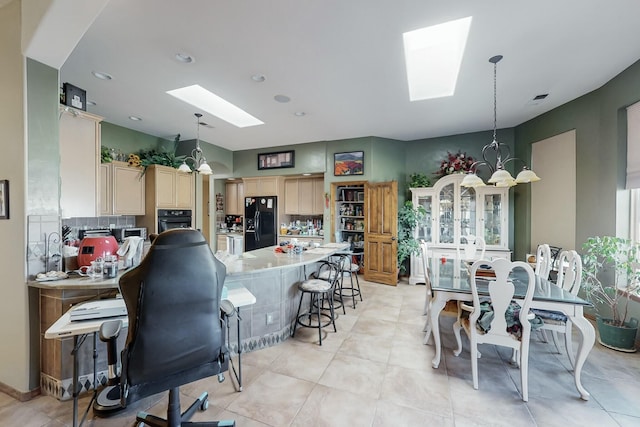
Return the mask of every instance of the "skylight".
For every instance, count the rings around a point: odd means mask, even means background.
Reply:
[[[472,17],[464,18],[404,33],[403,36],[410,100],[415,101],[450,96],[454,94],[458,75],[471,23]]]
[[[213,115],[240,128],[264,124],[263,122],[247,113],[243,110],[211,92],[196,84],[194,85],[168,91],[166,93]]]

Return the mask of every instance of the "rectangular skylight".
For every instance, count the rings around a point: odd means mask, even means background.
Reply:
[[[247,113],[243,110],[211,92],[196,84],[194,85],[168,91],[166,93],[213,115],[240,128],[264,124],[263,122]]]
[[[450,96],[454,94],[458,75],[471,23],[472,17],[464,18],[408,32],[403,33],[404,45],[410,100],[415,101]]]

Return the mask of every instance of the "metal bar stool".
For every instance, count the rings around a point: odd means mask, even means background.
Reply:
[[[313,273],[310,278],[298,284],[298,288],[301,292],[299,304],[293,329],[291,335],[293,338],[298,325],[305,327],[318,329],[319,339],[319,345],[322,345],[322,328],[333,324],[334,332],[338,332],[334,321],[336,317],[335,313],[333,299],[333,293],[339,278],[339,269],[336,264],[328,261],[323,261],[320,265],[316,273]],[[309,308],[307,312],[300,314],[305,293],[310,295]],[[322,308],[326,300],[329,313],[327,313],[327,308]]]
[[[357,273],[360,271],[360,264],[353,262],[353,257],[361,255],[351,252],[342,252],[335,255],[341,257],[339,262],[340,268],[340,282],[338,287],[337,285],[334,293],[342,302],[344,297],[351,297],[353,304],[354,310],[356,306],[356,295],[363,301],[360,287]],[[350,280],[350,286],[346,286],[344,283],[344,278],[348,276]]]

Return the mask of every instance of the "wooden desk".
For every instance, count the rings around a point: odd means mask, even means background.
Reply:
[[[45,339],[51,339],[69,337],[73,336],[74,344],[71,354],[73,359],[73,422],[72,427],[78,427],[78,399],[79,395],[78,380],[78,360],[77,353],[89,334],[93,334],[93,384],[97,384],[97,368],[96,364],[97,356],[97,333],[104,322],[110,320],[121,320],[124,328],[128,327],[128,316],[124,316],[78,321],[70,321],[70,311],[66,311],[45,333]],[[244,287],[235,286],[226,290],[226,295],[224,299],[236,306],[238,326],[238,341],[240,344],[240,324],[239,307],[255,304],[256,300],[255,296]],[[241,347],[239,344],[238,361],[238,375],[232,362],[233,371],[239,386],[242,391],[241,374]],[[84,413],[79,425],[83,424],[90,408],[97,395],[97,387],[94,386],[93,395]],[[123,306],[125,305],[123,298],[115,301],[121,301]],[[102,301],[114,301],[111,299],[106,299]]]

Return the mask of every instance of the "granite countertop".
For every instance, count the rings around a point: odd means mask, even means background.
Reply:
[[[317,235],[304,235],[300,234],[296,235],[292,234],[280,234],[279,237],[286,238],[305,238],[323,240],[325,236]]]
[[[300,266],[320,261],[337,252],[346,250],[350,247],[350,243],[328,243],[322,246],[303,251],[302,255],[290,255],[286,253],[276,253],[273,246],[243,253],[241,256],[230,256],[224,261],[227,268],[227,275],[238,276],[244,274],[249,274],[266,270]],[[129,270],[120,271],[115,278],[106,278],[94,279],[74,274],[65,279],[41,282],[29,280],[28,285],[35,288],[46,289],[107,289],[118,288],[120,277]]]
[[[337,252],[346,250],[350,247],[348,243],[342,244],[330,243],[323,246],[306,250],[300,255],[291,255],[287,253],[275,253],[276,246],[269,247],[243,253],[241,256],[231,256],[224,261],[227,268],[227,275],[238,275],[258,272],[264,270],[300,266],[314,263],[320,261]]]
[[[71,274],[68,278],[59,280],[47,281],[42,282],[33,280],[28,282],[28,285],[35,288],[46,289],[109,289],[118,288],[119,284],[119,278],[129,270],[125,270],[123,271],[119,271],[117,276],[114,278],[102,278],[96,279],[85,276],[81,276],[76,274]]]
[[[242,237],[243,235],[242,231],[231,232],[227,232],[221,231],[219,230],[217,234],[218,236],[222,235],[227,236]]]

